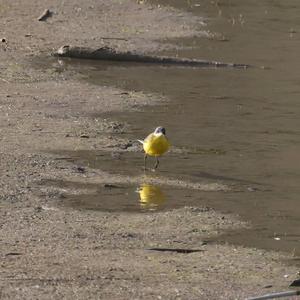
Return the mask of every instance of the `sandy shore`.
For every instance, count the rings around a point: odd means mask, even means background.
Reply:
[[[65,44],[99,46],[106,45],[125,50],[136,50],[147,53],[176,46],[159,42],[168,38],[176,38],[206,34],[201,19],[170,8],[153,7],[137,1],[112,1],[80,0],[68,2],[54,1],[13,1],[3,0],[0,5],[2,32],[0,78],[0,113],[1,147],[0,160],[1,172],[0,209],[1,255],[1,299],[242,299],[249,296],[287,289],[288,284],[296,277],[297,269],[281,262],[288,256],[261,250],[207,243],[206,240],[228,229],[236,229],[250,225],[242,222],[236,216],[224,215],[207,208],[194,208],[190,207],[154,214],[94,212],[61,207],[60,202],[66,192],[73,194],[86,193],[90,184],[129,183],[129,177],[109,173],[87,167],[82,172],[71,162],[56,159],[56,155],[50,153],[61,150],[89,150],[118,151],[128,142],[120,133],[127,130],[126,123],[91,117],[92,113],[128,111],[148,105],[154,105],[150,94],[133,91],[129,93],[116,88],[96,86],[83,81],[79,75],[70,71],[60,72],[58,61],[54,65],[36,67],[33,62],[48,59],[50,53]],[[40,184],[48,180],[63,180],[77,183],[66,188],[55,187]],[[180,248],[201,250],[193,253],[162,252],[149,250],[149,248]],[[40,22],[36,19],[46,7],[55,13],[45,22]],[[132,146],[130,151],[141,151],[138,147]],[[130,178],[131,182],[138,182],[138,178]],[[189,188],[204,188],[200,184]]]

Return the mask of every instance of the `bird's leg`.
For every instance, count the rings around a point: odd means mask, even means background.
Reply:
[[[154,168],[154,170],[156,170],[159,164],[159,160],[157,155],[156,157],[156,162]]]
[[[146,165],[147,155],[145,152],[144,159],[144,170],[146,170]]]

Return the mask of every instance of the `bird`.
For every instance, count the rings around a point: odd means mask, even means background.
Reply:
[[[145,152],[144,159],[144,168],[146,171],[146,161],[149,154],[149,156],[153,156],[156,158],[156,162],[154,167],[154,171],[156,170],[159,164],[159,157],[169,150],[170,146],[170,144],[166,136],[166,131],[164,127],[160,126],[159,126],[143,140],[138,140],[142,145],[143,143],[143,148]]]

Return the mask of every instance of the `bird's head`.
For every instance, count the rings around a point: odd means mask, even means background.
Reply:
[[[155,135],[160,135],[161,134],[165,135],[166,133],[166,131],[164,127],[159,126],[159,127],[156,128],[154,132]]]

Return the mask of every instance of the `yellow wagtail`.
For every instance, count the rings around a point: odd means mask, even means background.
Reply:
[[[148,135],[143,141],[139,140],[138,141],[143,144],[143,148],[145,152],[144,161],[144,168],[146,171],[146,160],[148,155],[157,157],[156,158],[156,162],[154,168],[154,170],[158,167],[159,163],[158,157],[162,155],[169,149],[170,145],[170,144],[167,139],[165,134],[166,134],[165,128],[161,127],[157,127],[154,132]]]

